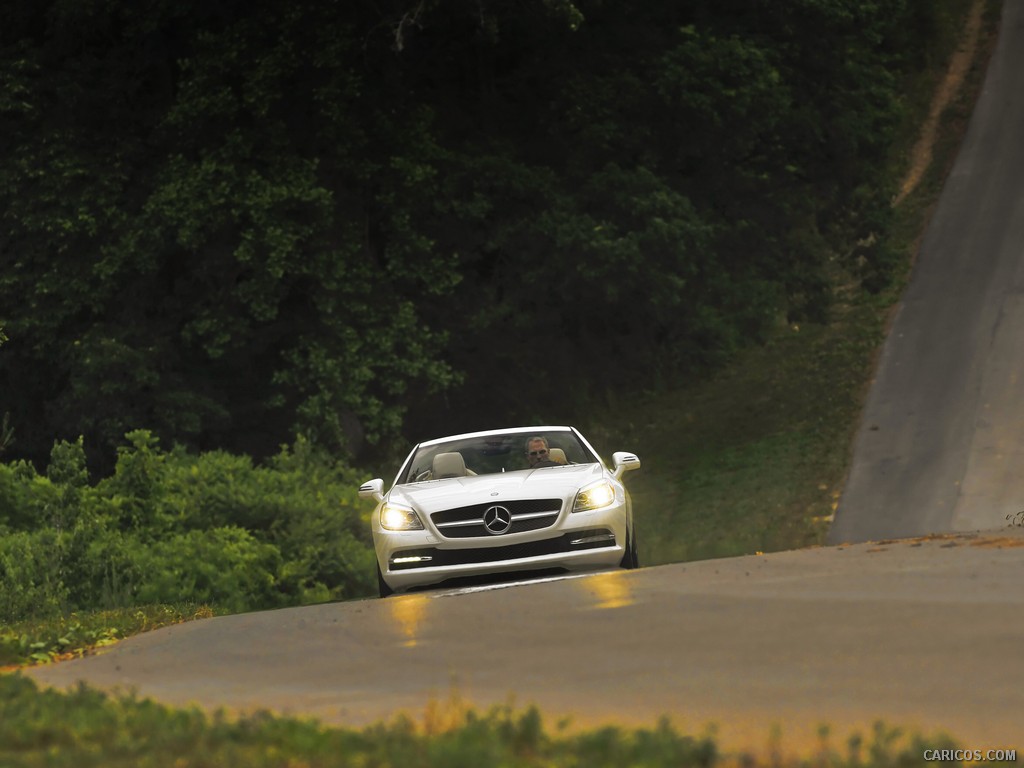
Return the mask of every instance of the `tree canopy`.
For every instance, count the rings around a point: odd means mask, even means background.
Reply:
[[[169,442],[270,455],[296,431],[331,449],[350,450],[399,431],[407,404],[458,385],[465,409],[530,409],[522,372],[536,369],[567,385],[626,383],[706,365],[761,335],[778,314],[822,320],[828,312],[830,263],[885,219],[889,196],[881,172],[900,110],[901,78],[927,60],[943,8],[929,0],[786,0],[771,4],[746,0],[522,0],[246,1],[9,0],[0,32],[0,321],[10,338],[0,355],[0,409],[11,411],[22,456],[44,457],[55,438],[84,439],[110,457],[126,431],[147,427]],[[868,279],[885,264],[862,252]]]

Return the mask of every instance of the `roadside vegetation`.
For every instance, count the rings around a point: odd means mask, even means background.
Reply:
[[[625,766],[731,768],[892,768],[921,765],[925,749],[953,750],[956,743],[945,737],[923,737],[878,724],[871,734],[850,737],[844,744],[835,744],[824,729],[814,754],[798,759],[786,748],[784,734],[766,735],[767,750],[761,755],[730,754],[719,751],[713,733],[695,737],[682,734],[666,720],[649,729],[606,728],[569,731],[560,724],[553,731],[536,709],[517,711],[505,706],[481,713],[459,707],[429,706],[422,720],[403,718],[360,730],[324,728],[314,722],[274,717],[266,713],[240,718],[204,714],[198,710],[175,710],[129,697],[115,698],[83,687],[69,694],[37,690],[32,682],[18,677],[0,676],[0,763],[11,768],[105,768],[231,766],[251,768],[329,768],[333,766],[414,766],[418,768],[474,768],[504,766],[508,768],[619,768]],[[1008,762],[988,762],[993,766],[1012,765]],[[964,765],[958,761],[945,761],[943,765]]]
[[[164,452],[149,431],[130,432],[111,476],[90,484],[82,442],[57,442],[44,475],[24,460],[0,465],[0,665],[60,657],[145,629],[215,612],[237,612],[373,595],[376,584],[365,508],[357,498],[358,476],[301,439],[259,467],[248,458],[215,451],[194,455],[179,449]]]
[[[971,108],[996,27],[993,0],[968,86],[944,117],[932,165],[922,184],[895,208],[890,206],[923,115],[959,34],[969,2],[801,3],[732,13],[716,2],[595,4],[542,0],[524,5],[369,4],[341,25],[312,0],[261,15],[229,2],[218,19],[200,8],[52,5],[46,23],[30,2],[0,32],[0,209],[0,393],[0,668],[51,661],[86,653],[139,631],[216,614],[373,595],[372,551],[358,482],[390,470],[408,440],[506,423],[577,423],[602,451],[636,450],[645,468],[630,479],[644,565],[793,548],[822,543],[845,476],[857,416],[890,310]],[[231,721],[86,691],[62,697],[0,674],[0,763],[11,766],[180,764],[311,765],[754,765],[669,729],[547,735],[536,712],[475,714],[440,734],[405,721],[356,733],[265,717]],[[918,765],[924,741],[882,730],[871,741],[806,759],[806,765]],[[302,62],[300,50],[323,50],[325,56]]]
[[[110,645],[128,636],[191,620],[211,617],[216,614],[210,606],[191,603],[181,603],[65,612],[59,615],[0,623],[0,671],[11,671],[26,665],[48,663],[76,658]]]

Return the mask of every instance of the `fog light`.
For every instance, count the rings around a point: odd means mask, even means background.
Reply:
[[[571,540],[570,543],[571,546],[610,541],[614,542],[615,538],[614,533],[602,533],[602,534],[587,536],[582,538]]]

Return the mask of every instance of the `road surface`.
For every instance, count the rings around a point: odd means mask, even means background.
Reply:
[[[721,745],[734,749],[763,749],[774,724],[782,726],[785,747],[804,750],[816,743],[817,725],[828,722],[837,734],[868,733],[875,718],[933,733],[943,729],[971,747],[1024,748],[1024,652],[1024,589],[1024,527],[994,534],[824,548],[672,565],[511,586],[425,592],[395,597],[215,618],[162,629],[125,640],[98,656],[30,670],[36,681],[63,687],[82,679],[107,690],[134,690],[163,702],[245,712],[265,707],[281,713],[314,716],[330,724],[358,726],[389,718],[402,709],[419,718],[431,697],[446,699],[453,685],[466,700],[481,709],[514,699],[519,706],[537,703],[553,725],[560,716],[572,716],[578,728],[607,723],[652,727],[663,714],[688,733],[701,734],[710,722],[719,725]]]

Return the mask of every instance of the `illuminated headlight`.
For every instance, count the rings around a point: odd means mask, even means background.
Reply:
[[[380,522],[383,529],[395,531],[422,530],[424,526],[415,511],[409,508],[395,505],[388,503],[383,506],[380,513]]]
[[[609,506],[615,502],[616,495],[613,486],[606,480],[602,480],[583,488],[578,492],[573,511],[578,512],[600,509]]]

